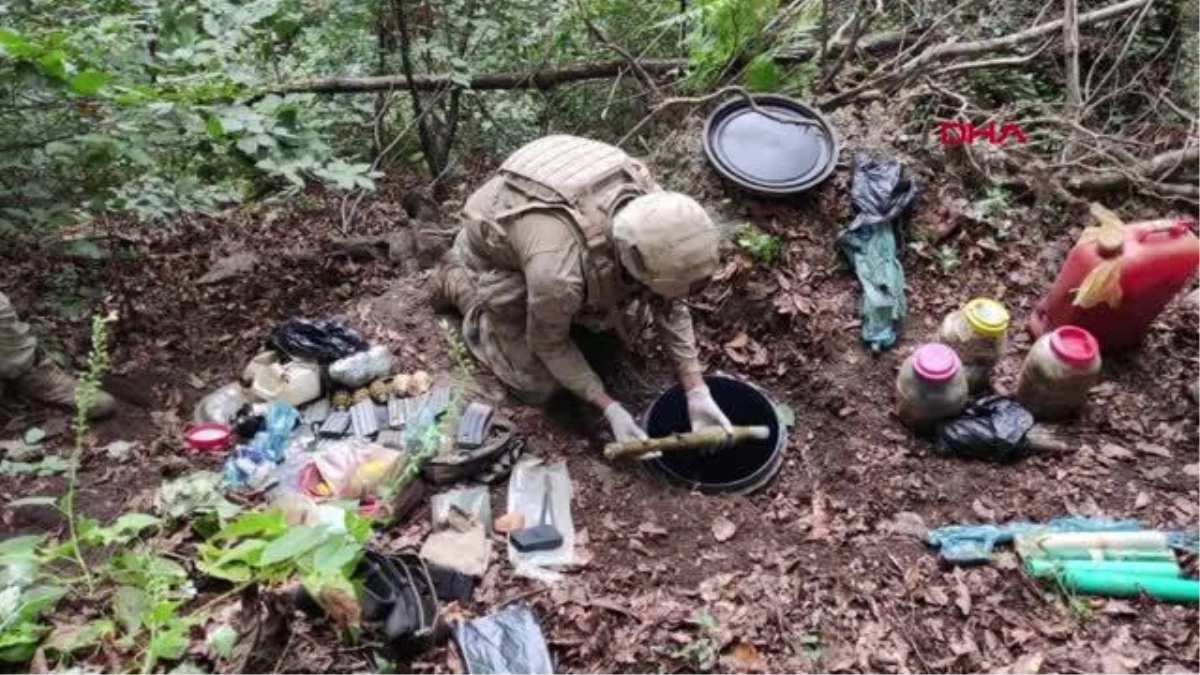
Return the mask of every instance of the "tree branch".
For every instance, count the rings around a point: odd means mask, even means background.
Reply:
[[[1026,63],[1038,56],[1049,44],[1049,41],[1031,53],[1017,57],[1006,57],[957,63],[944,67],[929,74],[933,76],[943,75],[968,70],[995,67],[1004,67]]]
[[[927,50],[901,65],[896,72],[870,79],[851,89],[832,96],[819,104],[825,109],[841,105],[868,90],[901,83],[910,77],[921,72],[931,65],[961,57],[971,57],[1002,50],[1011,49],[1017,46],[1054,33],[1062,29],[1064,21],[1060,19],[1034,26],[1018,32],[995,38],[960,43],[950,42]],[[1078,22],[1080,26],[1101,22],[1142,7],[1154,0],[1126,0],[1108,7],[1078,16]]]
[[[866,0],[861,0],[857,3],[851,22],[849,38],[845,46],[833,63],[823,74],[816,88],[820,90],[825,90],[833,83],[837,75],[849,56],[853,53],[861,35],[867,28],[874,16],[866,14]],[[834,42],[840,42],[841,27],[839,29],[839,34],[835,35]]]
[[[589,31],[601,44],[621,57],[627,62],[635,75],[651,93],[654,101],[662,99],[662,94],[654,80],[645,70],[630,52],[609,39],[606,35],[587,13],[581,4],[576,5]]]
[[[1200,161],[1200,147],[1191,147],[1169,151],[1134,165],[1123,171],[1112,171],[1071,177],[1066,184],[1069,189],[1087,192],[1101,192],[1122,188],[1140,180],[1152,181],[1167,176],[1184,167],[1190,168],[1194,174]]]
[[[1061,29],[1064,22],[1060,19],[1035,26],[1025,30],[996,38],[960,43],[950,43],[928,50],[905,64],[901,69],[902,73],[917,70],[926,64],[964,56],[974,56],[1004,49],[1009,49],[1051,34]],[[1111,6],[1078,16],[1078,25],[1082,26],[1104,21],[1141,7],[1154,0],[1126,0]]]
[[[695,97],[679,97],[667,98],[655,107],[623,136],[615,145],[622,146],[653,118],[665,110],[682,105],[698,105],[706,103],[731,93],[737,94],[744,98],[751,109],[760,115],[781,123],[802,126],[819,126],[818,122],[812,120],[781,117],[764,110],[757,105],[752,95],[745,89],[739,86],[728,86],[703,96]]]
[[[533,72],[503,72],[473,75],[464,88],[473,90],[551,89],[561,84],[575,81],[612,78],[629,66],[624,59],[607,61],[570,63],[557,68],[546,69]],[[390,88],[409,84],[403,74],[375,77],[337,77],[315,78],[281,84],[271,89],[271,93],[279,94],[294,93],[356,93],[385,91]],[[688,63],[682,59],[640,59],[636,62],[647,73],[660,76],[682,68]],[[411,87],[423,91],[433,91],[454,84],[451,74],[417,75],[412,76]]]

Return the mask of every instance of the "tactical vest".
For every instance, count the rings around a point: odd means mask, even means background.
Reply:
[[[590,310],[609,310],[620,300],[620,270],[611,236],[611,220],[617,209],[628,200],[660,189],[643,165],[615,146],[587,139],[565,135],[555,135],[539,139],[520,148],[503,163],[499,170],[507,188],[521,195],[525,203],[492,214],[467,214],[470,218],[483,220],[506,234],[508,225],[529,212],[543,210],[566,216],[581,245],[586,298],[585,305]]]

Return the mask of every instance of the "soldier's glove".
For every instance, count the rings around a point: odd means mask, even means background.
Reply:
[[[732,425],[730,421],[713,399],[708,387],[701,386],[686,392],[687,408],[692,431],[697,431],[711,427],[720,427],[732,433]]]
[[[620,443],[637,440],[643,440],[647,438],[646,434],[627,411],[618,403],[614,401],[604,409],[604,416],[610,425],[615,441]]]

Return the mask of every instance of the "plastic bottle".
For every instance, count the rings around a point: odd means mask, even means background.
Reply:
[[[1077,416],[1086,403],[1088,390],[1099,381],[1101,366],[1098,341],[1087,331],[1075,326],[1063,326],[1039,338],[1029,352],[1020,372],[1017,393],[1017,400],[1039,420],[1059,420]]]
[[[898,415],[905,424],[917,434],[930,434],[938,422],[958,415],[964,408],[968,400],[968,387],[958,356],[951,347],[938,343],[923,344],[903,362],[897,379]]]
[[[959,356],[970,392],[975,393],[989,389],[991,369],[1003,356],[1010,318],[1008,312],[1002,304],[989,298],[972,299],[962,307],[946,316],[941,325],[938,335],[938,341],[953,348]]]
[[[1030,333],[1035,337],[1062,325],[1079,326],[1091,332],[1105,353],[1131,348],[1140,343],[1153,321],[1175,295],[1184,289],[1200,265],[1200,240],[1191,232],[1197,225],[1193,219],[1147,221],[1123,226],[1117,217],[1101,209],[1106,216],[1097,216],[1104,225],[1086,230],[1067,257],[1054,284],[1037,306],[1029,322]]]

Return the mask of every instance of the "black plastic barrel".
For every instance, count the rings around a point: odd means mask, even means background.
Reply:
[[[763,425],[770,429],[769,439],[751,441],[716,452],[678,451],[666,453],[660,458],[649,462],[653,468],[674,482],[708,493],[748,494],[766,485],[778,473],[787,443],[786,430],[775,405],[758,387],[721,374],[704,377],[714,399],[735,426]],[[678,383],[659,396],[650,407],[646,417],[646,429],[650,438],[691,431],[685,393]]]

